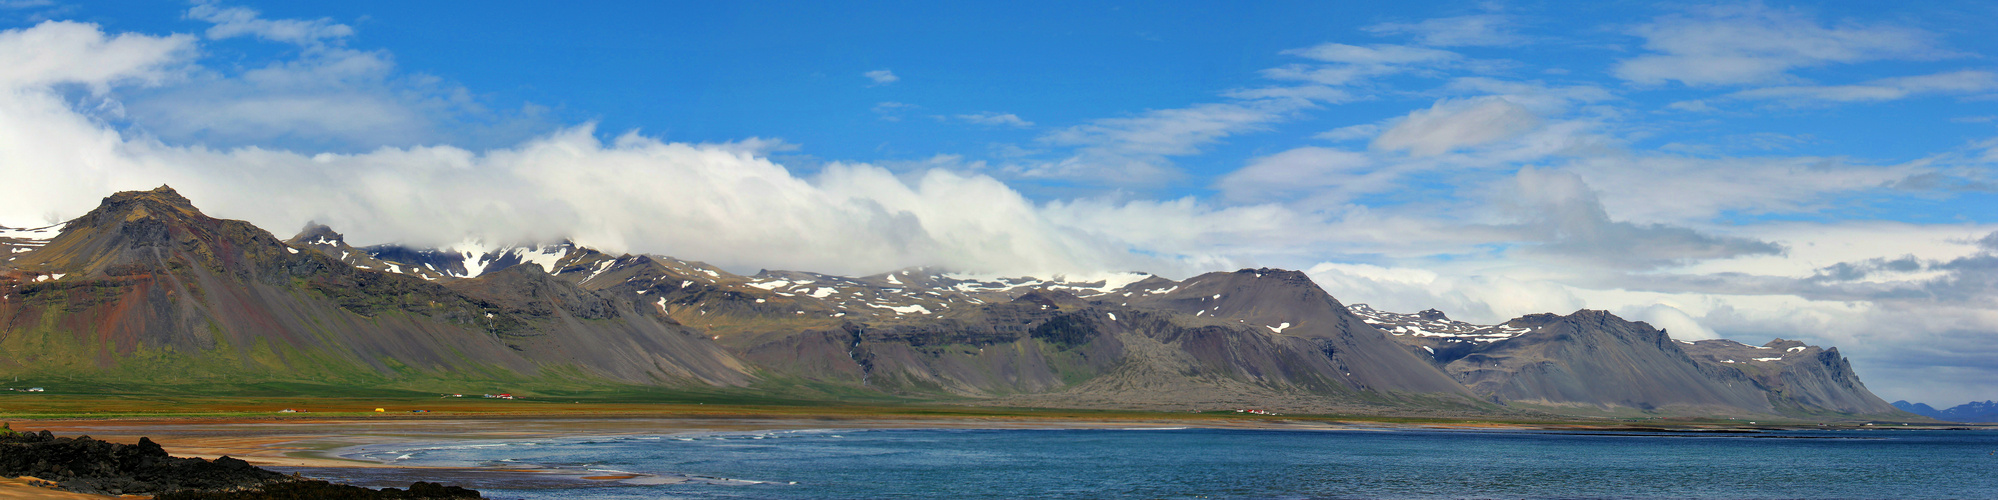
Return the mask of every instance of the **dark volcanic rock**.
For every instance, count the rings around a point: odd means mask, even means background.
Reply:
[[[57,483],[65,490],[102,494],[154,493],[184,490],[226,490],[252,488],[294,480],[286,475],[257,468],[241,460],[225,457],[214,460],[170,457],[159,445],[145,438],[132,445],[104,442],[84,436],[74,438],[55,437],[47,431],[36,433],[16,433],[0,436],[0,474],[8,477],[31,476]]]
[[[37,433],[17,432],[0,427],[0,476],[11,477],[30,476],[56,483],[62,489],[89,494],[157,494],[158,499],[196,500],[205,499],[422,499],[481,498],[476,490],[419,481],[407,491],[391,488],[380,491],[299,478],[255,467],[241,460],[224,456],[212,461],[206,459],[171,457],[163,448],[146,437],[130,445],[95,440],[87,436],[56,437],[46,430]]]

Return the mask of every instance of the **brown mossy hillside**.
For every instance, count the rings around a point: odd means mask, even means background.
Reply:
[[[418,277],[357,267],[314,249],[292,246],[246,222],[210,218],[169,187],[114,194],[88,214],[72,221],[44,247],[24,255],[0,280],[0,356],[0,375],[51,376],[131,382],[163,376],[178,382],[281,381],[398,384],[415,380],[530,380],[559,372],[566,379],[644,384],[741,385],[750,381],[741,362],[661,316],[636,314],[630,301],[611,301],[564,281],[542,279],[529,286],[511,286],[504,278],[459,281],[470,289],[493,289],[492,295],[469,294]],[[549,297],[566,297],[559,315],[544,309]],[[159,373],[170,364],[184,369]]]

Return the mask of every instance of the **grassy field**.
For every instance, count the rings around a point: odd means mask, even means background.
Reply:
[[[566,395],[545,394],[510,400],[485,398],[479,393],[447,398],[436,394],[386,390],[351,390],[344,394],[309,395],[263,387],[264,395],[252,386],[236,394],[219,393],[159,395],[108,391],[84,394],[0,392],[0,420],[18,421],[57,419],[251,419],[275,421],[338,418],[346,419],[555,418],[762,418],[791,419],[956,419],[1070,421],[1135,421],[1225,425],[1239,424],[1318,423],[1473,426],[1480,425],[1645,427],[1736,427],[1748,424],[1739,420],[1687,418],[1579,419],[1546,418],[1434,418],[1367,415],[1253,415],[1230,411],[1166,412],[995,407],[958,404],[812,401],[727,394],[634,391]],[[1761,426],[1790,424],[1816,426],[1799,422],[1757,422]]]

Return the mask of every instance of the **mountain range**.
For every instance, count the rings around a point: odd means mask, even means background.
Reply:
[[[654,255],[613,255],[570,243],[495,245],[472,242],[437,249],[393,245],[351,247],[335,229],[315,224],[284,240],[245,222],[211,218],[170,188],[113,194],[85,216],[45,228],[0,229],[0,376],[146,385],[280,382],[467,392],[466,386],[558,390],[623,387],[752,394],[831,400],[866,398],[1048,407],[1440,415],[1512,415],[1923,420],[1873,396],[1838,351],[1780,339],[1757,347],[1726,340],[1680,341],[1657,329],[1601,311],[1527,315],[1495,326],[1456,322],[1437,310],[1400,315],[1341,303],[1301,272],[1269,268],[1209,273],[1178,281],[1141,273],[1046,278],[970,275],[926,267],[858,277],[769,270],[742,276],[707,264]]]
[[[1971,423],[1998,423],[1998,402],[1989,401],[1979,402],[1973,401],[1943,410],[1938,410],[1924,403],[1911,403],[1904,400],[1892,402],[1893,406],[1905,411],[1943,421]]]

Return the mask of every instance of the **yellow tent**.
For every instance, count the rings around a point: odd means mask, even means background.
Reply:
[[[377,408],[373,411],[378,412],[385,412],[385,409],[383,408]]]

